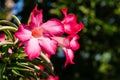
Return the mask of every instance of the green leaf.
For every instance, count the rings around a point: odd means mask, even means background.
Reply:
[[[15,32],[16,30],[17,32],[17,28],[15,28],[11,26],[0,26],[0,30],[10,30]]]
[[[22,24],[21,23],[20,20],[14,15],[13,16],[12,14],[13,20],[14,18],[18,25]]]
[[[40,58],[36,58],[39,59],[41,58],[43,61],[42,65],[43,64],[53,75],[54,73],[54,68],[52,63],[49,58],[45,55],[43,54],[45,53],[41,53],[41,54]]]
[[[3,80],[3,73],[5,69],[6,65],[2,63],[0,65],[0,80]]]
[[[5,24],[13,27],[18,28],[15,24],[9,21],[5,20],[0,20],[0,24]]]
[[[15,44],[13,42],[5,41],[1,42],[0,41],[0,46],[3,45],[11,44],[11,45]]]
[[[8,30],[4,30],[4,31],[12,40],[12,41],[16,40],[14,38],[14,35]]]
[[[25,77],[21,74],[20,73],[18,70],[14,69],[12,69],[12,72],[17,75],[23,77]]]

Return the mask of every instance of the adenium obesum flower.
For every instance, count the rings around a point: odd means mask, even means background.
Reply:
[[[42,14],[42,10],[37,10],[37,6],[36,6],[31,13],[30,19],[28,25],[22,24],[20,24],[19,28],[15,34],[15,35],[21,42],[21,43],[25,45],[24,51],[28,56],[30,60],[31,60],[38,57],[42,51],[45,52],[47,57],[50,58],[51,56],[52,55],[56,53],[56,50],[58,46],[62,47],[62,48],[64,51],[66,56],[66,60],[65,65],[66,67],[70,62],[70,64],[74,64],[74,60],[73,62],[74,56],[74,51],[78,49],[80,46],[77,40],[79,39],[79,36],[76,34],[84,28],[84,26],[82,22],[78,23],[77,24],[77,20],[76,15],[72,14],[67,14],[67,9],[62,9],[62,13],[64,14],[64,17],[61,22],[60,20],[54,18],[47,21],[48,22],[43,23],[42,20],[43,16]],[[66,37],[60,36],[64,33],[66,33],[69,35]]]
[[[30,17],[30,21],[28,25],[22,24],[19,26],[19,28],[15,34],[15,35],[21,42],[25,43],[25,49],[24,49],[26,54],[27,54],[30,60],[31,60],[38,57],[40,55],[41,51],[43,51],[48,54],[53,55],[51,54],[55,54],[57,46],[58,43],[54,40],[53,40],[49,37],[54,36],[58,36],[63,34],[64,33],[63,24],[57,19],[51,19],[44,23],[42,21],[42,16],[43,18],[42,11],[43,10],[37,10],[37,5],[33,10]]]
[[[62,21],[61,22],[63,23],[64,27],[65,33],[70,34],[75,34],[82,30],[84,27],[83,23],[81,21],[78,25],[77,20],[77,19],[75,15],[73,14],[67,14],[67,9],[65,8],[63,9],[62,10],[63,15],[64,13],[64,17]]]
[[[70,35],[66,37],[55,37],[55,36],[51,38],[55,40],[59,43],[59,46],[61,46],[65,53],[66,57],[66,61],[64,66],[67,66],[70,62],[70,64],[74,64],[73,60],[74,58],[74,52],[72,51],[79,49],[80,46],[77,40],[79,39],[79,36],[76,34],[84,28],[84,26],[82,22],[81,21],[78,25],[76,15],[72,14],[67,14],[67,9],[65,8],[63,9],[62,10],[63,15],[64,13],[64,17],[62,21],[61,22],[63,25],[65,34],[66,33]]]
[[[78,35],[71,35],[69,36],[64,38],[62,37],[51,37],[59,43],[59,46],[61,46],[65,53],[66,57],[66,61],[64,66],[67,66],[70,62],[70,64],[74,64],[73,60],[74,58],[74,52],[72,51],[76,50],[80,47],[79,43],[76,41],[80,38],[79,37]]]

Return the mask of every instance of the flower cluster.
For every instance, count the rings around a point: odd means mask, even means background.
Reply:
[[[19,28],[15,34],[15,35],[21,42],[25,46],[24,50],[25,52],[28,56],[30,60],[32,60],[40,56],[43,51],[46,56],[50,56],[56,54],[56,50],[58,46],[62,47],[63,51],[64,50],[66,57],[65,67],[66,66],[70,63],[70,64],[74,64],[73,60],[74,58],[74,53],[73,51],[78,49],[80,46],[77,40],[79,39],[79,36],[76,34],[84,28],[83,22],[77,23],[77,19],[75,15],[73,14],[67,14],[67,9],[62,9],[62,14],[63,12],[64,16],[63,20],[59,20],[55,18],[51,19],[44,23],[43,22],[42,20],[43,18],[42,10],[38,10],[36,6],[31,13],[30,19],[28,24],[27,25],[23,24],[20,24]],[[64,34],[68,34],[68,36],[65,36],[63,37]]]
[[[66,57],[66,60],[64,65],[65,67],[69,64],[74,64],[74,60],[73,62],[74,56],[74,51],[80,48],[80,44],[78,42],[79,36],[77,33],[81,31],[84,27],[83,22],[77,23],[77,18],[75,14],[68,14],[66,8],[62,10],[63,15],[64,15],[62,20],[61,20],[54,18],[51,19],[45,22],[43,22],[43,17],[42,10],[38,10],[36,6],[31,13],[30,18],[28,24],[22,24],[16,16],[12,15],[12,17],[15,21],[16,23],[6,20],[0,20],[0,72],[1,70],[0,80],[8,79],[13,80],[18,80],[19,77],[19,80],[41,80],[39,79],[48,80],[59,80],[59,77],[54,75],[53,77],[54,72],[54,68],[51,61],[50,60],[51,56],[56,54],[57,52],[57,48],[60,47],[62,48]],[[49,71],[50,73],[47,72]]]

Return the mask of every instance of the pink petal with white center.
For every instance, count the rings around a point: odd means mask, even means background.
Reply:
[[[29,24],[31,29],[32,29],[36,27],[39,27],[42,23],[43,14],[42,16],[42,10],[37,10],[37,4],[31,13]]]
[[[5,39],[5,34],[0,34],[0,41],[4,41]]]
[[[71,46],[72,50],[76,50],[80,48],[80,45],[77,40],[80,38],[78,37],[80,36],[76,35],[74,36],[73,36],[70,42],[70,48]]]
[[[39,43],[41,47],[44,51],[45,52],[48,54],[55,54],[58,43],[55,41],[48,38],[41,38],[40,40],[39,38]]]
[[[69,63],[72,64],[76,64],[73,62],[74,56],[74,52],[70,49],[66,49],[68,48],[63,47],[63,49],[65,53],[66,57],[66,61],[64,65],[66,67]]]
[[[23,24],[21,24],[17,31],[16,30],[15,36],[20,40],[24,42],[25,41],[30,39],[32,35],[31,36],[31,32],[28,26]]]
[[[45,33],[48,33],[52,35],[57,35],[55,36],[59,35],[62,35],[64,32],[63,24],[61,23],[62,22],[57,19],[52,19],[50,20],[49,20],[41,25],[41,26],[44,30]]]
[[[27,43],[25,47],[25,52],[28,56],[30,60],[34,60],[33,59],[38,57],[39,56],[41,52],[41,48],[40,47],[37,39],[33,38],[31,39],[27,42]]]

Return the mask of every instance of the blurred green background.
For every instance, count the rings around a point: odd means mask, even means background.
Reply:
[[[21,21],[23,23],[27,23],[30,13],[36,4],[38,4],[38,9],[43,9],[43,13],[44,17],[43,21],[47,21],[47,20],[52,18],[55,17],[62,20],[63,16],[62,12],[61,14],[61,9],[64,8],[68,8],[68,13],[73,13],[77,16],[78,22],[82,21],[85,25],[85,29],[81,31],[81,32],[77,34],[80,35],[79,43],[81,44],[81,48],[79,50],[75,51],[75,58],[74,60],[76,64],[72,65],[68,65],[66,68],[64,67],[65,57],[62,53],[58,52],[58,54],[54,56],[52,56],[52,61],[55,68],[55,72],[60,78],[60,80],[120,80],[120,0],[0,0],[0,19],[4,19],[11,20],[11,16],[9,15],[13,14],[17,16]]]

